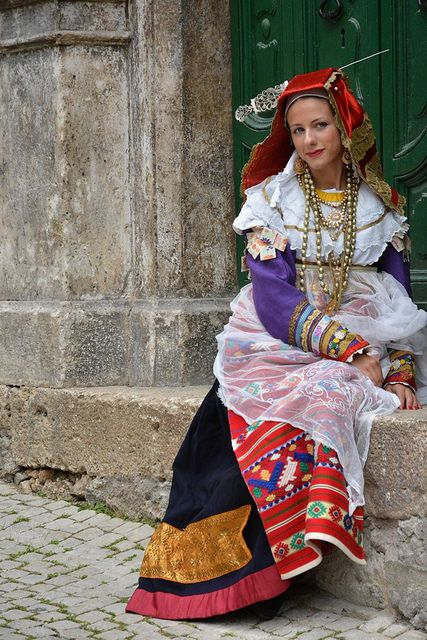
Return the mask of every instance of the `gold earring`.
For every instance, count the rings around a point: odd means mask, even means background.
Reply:
[[[348,149],[346,149],[342,155],[342,162],[346,165],[350,165],[352,162],[352,158],[350,153]]]
[[[297,175],[301,175],[305,173],[307,169],[307,165],[305,161],[303,161],[299,156],[295,159],[294,166],[294,170],[296,174]]]

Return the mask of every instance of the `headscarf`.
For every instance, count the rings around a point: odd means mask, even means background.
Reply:
[[[387,207],[403,215],[405,200],[398,192],[385,181],[380,159],[377,151],[375,137],[370,119],[349,88],[347,77],[340,69],[329,68],[295,76],[288,84],[279,98],[269,137],[253,147],[248,163],[243,167],[241,184],[242,194],[248,188],[283,170],[294,150],[292,144],[290,134],[285,124],[285,111],[291,97],[302,92],[309,94],[323,89],[327,92],[328,100],[333,112],[336,125],[340,132],[343,146],[349,151],[359,176],[381,199]]]

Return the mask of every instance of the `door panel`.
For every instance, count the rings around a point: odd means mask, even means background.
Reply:
[[[427,10],[421,8],[416,0],[408,0],[404,3],[397,0],[388,0],[381,3],[382,13],[382,43],[392,50],[383,63],[382,85],[383,103],[383,121],[385,145],[383,155],[385,173],[388,178],[395,181],[396,188],[407,198],[407,212],[411,228],[412,247],[411,272],[415,301],[427,309],[427,165],[426,161],[427,125],[426,93],[427,79]]]
[[[293,4],[279,0],[232,0],[233,93],[233,108],[249,103],[250,99],[267,87],[272,87],[295,74],[295,54]],[[252,114],[244,124],[234,120],[234,175],[237,212],[241,206],[240,189],[240,176],[242,168],[249,158],[250,151],[253,145],[267,137],[271,125],[272,113],[268,112],[264,114]],[[238,256],[237,273],[240,287],[247,282],[247,276],[239,271],[243,245],[238,237]]]

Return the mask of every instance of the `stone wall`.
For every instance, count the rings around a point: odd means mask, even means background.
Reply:
[[[200,2],[139,0],[0,1],[0,85],[2,92],[0,127],[3,144],[0,148],[1,236],[0,271],[0,384],[58,387],[113,385],[179,385],[208,382],[215,348],[214,337],[227,319],[229,300],[235,288],[232,187],[230,42],[228,3],[204,0]]]

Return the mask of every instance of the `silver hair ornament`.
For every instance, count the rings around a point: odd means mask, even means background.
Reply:
[[[285,89],[289,81],[286,81],[282,83],[266,89],[250,100],[250,105],[243,105],[238,108],[235,113],[235,117],[239,122],[244,122],[251,113],[258,113],[273,110],[277,105],[278,98]]]
[[[278,98],[288,85],[288,81],[284,81],[283,83],[273,86],[275,87],[265,89],[260,93],[250,100],[250,105],[245,105],[239,106],[235,112],[235,118],[240,122],[244,122],[250,114],[268,111],[276,108],[278,102]],[[380,55],[389,51],[388,48],[365,57],[343,66],[339,69],[344,69],[376,56]]]

